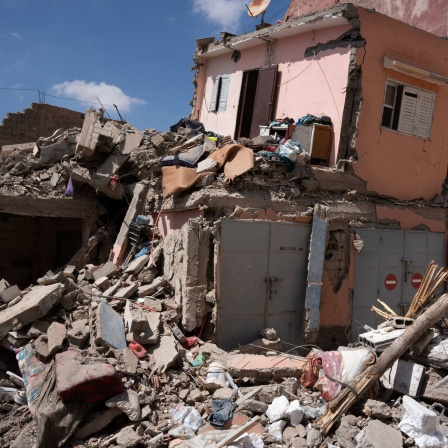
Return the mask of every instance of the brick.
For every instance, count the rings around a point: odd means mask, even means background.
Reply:
[[[48,345],[50,355],[53,355],[58,352],[62,351],[64,341],[67,335],[67,331],[65,325],[61,324],[57,322],[53,322],[48,329],[47,333]]]
[[[0,339],[4,336],[18,324],[23,326],[33,322],[45,316],[56,303],[60,300],[63,287],[60,283],[46,286],[35,286],[24,296],[20,302],[12,307],[5,310],[0,314]]]
[[[68,401],[87,402],[91,403],[102,402],[122,392],[123,388],[121,380],[115,369],[112,365],[104,363],[84,364],[84,359],[80,351],[74,348],[70,348],[65,352],[59,353],[55,356],[56,378],[56,391],[63,401]]]

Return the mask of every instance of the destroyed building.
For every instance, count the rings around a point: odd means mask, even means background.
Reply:
[[[298,391],[296,381],[304,371],[302,383],[315,373],[304,368],[311,343],[329,351],[358,340],[360,334],[381,324],[383,315],[370,311],[380,298],[398,316],[406,316],[432,262],[444,267],[447,198],[445,188],[447,168],[445,110],[448,99],[448,41],[395,19],[350,3],[295,18],[239,36],[221,32],[221,40],[206,38],[196,40],[192,113],[167,130],[137,129],[128,123],[106,119],[103,111],[91,109],[82,114],[36,103],[22,114],[10,114],[0,128],[2,146],[0,174],[0,231],[3,236],[0,257],[0,334],[3,348],[16,354],[27,388],[28,407],[36,420],[41,447],[57,432],[64,439],[85,440],[125,413],[132,422],[145,422],[91,446],[136,446],[143,442],[163,444],[174,419],[173,403],[185,403],[206,415],[214,386],[204,387],[205,360],[220,360],[241,388],[271,381],[272,392],[248,389],[245,401],[256,395],[259,399],[239,407],[248,414],[238,423],[256,426],[267,444],[282,443],[287,420],[290,439],[300,438],[296,446],[319,446],[324,442],[318,430],[290,430],[323,414],[320,396]],[[93,408],[90,422],[80,422],[85,407],[75,406],[71,422],[48,423],[36,394],[30,392],[29,366],[52,372],[54,362],[56,391],[62,402],[107,403],[108,410]],[[335,439],[339,446],[373,446],[374,432],[389,430],[368,419],[382,414],[367,408],[360,432],[347,429],[352,445],[341,442],[347,434]],[[446,368],[445,361],[433,354],[429,365]],[[16,361],[4,356],[0,369],[6,371]],[[297,408],[296,394],[314,409]],[[215,398],[230,398],[234,390],[220,391]],[[394,427],[391,437],[401,444],[401,433]],[[262,426],[257,420],[246,421],[256,414],[265,415]],[[398,418],[393,409],[386,409],[386,419]],[[375,360],[367,350],[364,368]],[[422,384],[417,390],[401,392],[417,398]],[[407,407],[417,413],[417,404],[406,402]],[[276,357],[260,356],[269,349]],[[17,130],[28,125],[31,133]]]

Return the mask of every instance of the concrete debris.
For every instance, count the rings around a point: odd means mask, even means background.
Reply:
[[[36,408],[41,410],[53,399],[48,422],[73,408],[83,415],[70,442],[81,448],[158,446],[194,447],[334,447],[354,448],[447,446],[447,418],[442,405],[448,405],[448,388],[446,381],[448,335],[440,321],[414,342],[405,359],[395,359],[359,406],[348,409],[327,435],[318,424],[329,408],[318,389],[302,387],[299,378],[324,371],[322,365],[306,363],[307,346],[290,345],[286,331],[313,336],[315,316],[322,304],[308,299],[313,306],[305,311],[303,331],[281,321],[261,319],[250,328],[251,335],[229,351],[214,343],[244,325],[232,308],[233,327],[220,329],[223,297],[220,288],[224,272],[223,219],[229,219],[266,224],[276,221],[305,225],[320,222],[316,215],[321,214],[326,227],[316,234],[331,256],[312,254],[310,266],[319,273],[308,288],[343,290],[352,301],[346,280],[353,241],[360,254],[367,252],[368,239],[361,240],[350,226],[363,227],[392,200],[375,195],[367,205],[366,186],[354,173],[348,160],[343,170],[301,164],[291,165],[272,155],[279,144],[268,136],[233,141],[230,137],[200,133],[184,127],[163,134],[149,128],[142,132],[126,123],[105,119],[103,111],[88,110],[81,128],[57,129],[52,135],[28,144],[3,147],[0,159],[0,198],[9,197],[4,213],[17,213],[17,202],[41,219],[43,257],[32,275],[17,268],[11,279],[5,272],[0,284],[0,446],[33,446],[36,441],[31,425]],[[396,317],[359,337],[365,348],[382,354],[414,324],[414,320]],[[209,416],[219,400],[236,408],[221,431],[210,426]],[[207,423],[193,429],[187,417],[174,425],[171,416],[177,407]],[[266,283],[275,303],[279,278],[262,273],[260,295],[264,297]],[[51,232],[70,235],[60,244],[45,248]],[[244,269],[257,270],[258,252],[246,252],[254,257],[244,261]],[[295,256],[303,249],[281,245],[279,250]],[[54,251],[65,263],[60,267],[48,262]],[[234,305],[243,309],[250,299],[243,294]],[[430,410],[409,396],[435,403]],[[33,350],[28,362],[18,362],[25,350]],[[10,371],[24,378],[24,384],[11,381]],[[336,344],[331,328],[323,343]],[[318,205],[324,192],[332,207]],[[388,221],[380,218],[374,224],[386,229]],[[25,391],[31,413],[23,411]],[[49,224],[50,216],[58,219],[57,228]],[[277,267],[289,272],[290,261]],[[175,194],[164,199],[164,187]],[[328,277],[322,277],[322,264],[327,266]],[[78,227],[62,218],[79,221]],[[237,246],[226,252],[240,253]],[[338,317],[344,304],[337,304]],[[20,203],[26,196],[33,201]]]

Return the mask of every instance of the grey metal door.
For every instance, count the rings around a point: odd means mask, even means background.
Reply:
[[[372,305],[382,308],[376,300],[381,299],[399,315],[405,315],[420,284],[429,263],[433,260],[441,267],[445,265],[445,235],[441,233],[418,231],[408,231],[365,229],[358,229],[357,233],[364,243],[361,253],[356,253],[352,327],[352,340],[356,342],[359,334],[365,332],[363,325],[367,325],[375,329],[382,320],[371,309]]]
[[[311,224],[276,223],[257,221],[233,220],[223,220],[222,225],[220,255],[220,267],[217,340],[219,346],[225,349],[231,349],[250,342],[259,337],[260,329],[267,327],[274,327],[282,341],[297,344],[303,341],[302,328],[306,283],[308,248],[311,229]]]

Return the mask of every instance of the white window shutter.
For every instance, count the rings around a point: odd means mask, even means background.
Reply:
[[[211,102],[209,111],[214,113],[217,109],[218,102],[218,98],[219,86],[221,81],[221,77],[216,77],[213,84]]]
[[[434,104],[435,94],[429,92],[421,91],[419,93],[418,104],[416,109],[414,125],[414,134],[419,137],[428,138],[431,124],[433,108]]]
[[[230,80],[230,76],[227,75],[222,77],[220,94],[218,111],[221,112],[226,110],[226,107],[229,90]]]
[[[403,93],[403,97],[401,103],[401,108],[399,120],[398,125],[398,131],[404,133],[413,135],[414,131],[414,123],[415,115],[417,107],[419,90],[408,86],[405,86]]]

